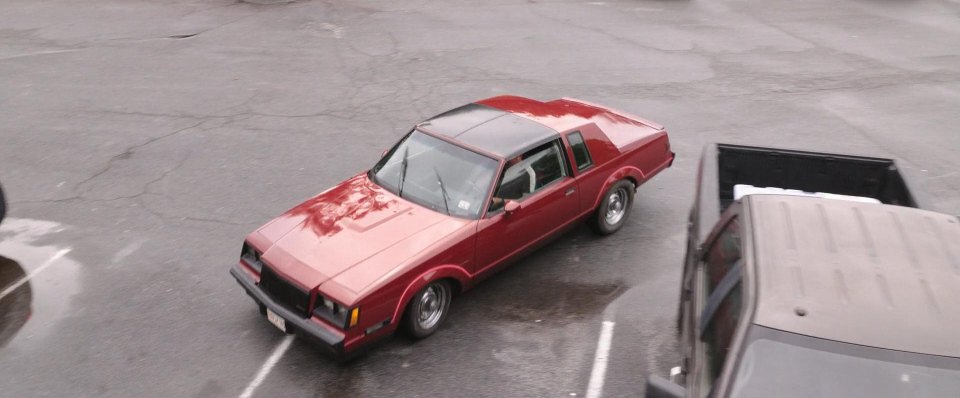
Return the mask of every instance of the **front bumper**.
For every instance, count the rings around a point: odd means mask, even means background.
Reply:
[[[230,273],[259,306],[261,314],[265,316],[267,308],[284,319],[287,328],[285,332],[295,334],[306,339],[338,356],[344,356],[344,335],[324,325],[315,322],[308,318],[304,318],[276,302],[259,288],[251,275],[238,264],[230,268]]]

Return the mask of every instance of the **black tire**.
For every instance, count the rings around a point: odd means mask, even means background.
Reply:
[[[452,286],[448,281],[440,280],[430,283],[413,296],[408,304],[403,317],[401,326],[405,334],[415,339],[424,339],[438,330],[448,315],[452,296]],[[439,314],[434,313],[439,309]]]
[[[620,180],[611,186],[602,198],[600,203],[589,224],[593,231],[601,235],[609,235],[615,233],[624,225],[630,214],[634,196],[635,187],[633,183],[628,180]]]

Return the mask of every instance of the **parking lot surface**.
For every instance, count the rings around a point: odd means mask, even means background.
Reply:
[[[12,397],[234,397],[238,396],[393,397],[454,396],[486,397],[587,396],[603,322],[612,322],[609,360],[598,393],[605,397],[637,397],[648,373],[665,374],[677,361],[674,326],[687,218],[702,144],[715,141],[894,157],[935,209],[960,215],[960,4],[956,1],[520,1],[512,0],[390,1],[57,1],[7,0],[0,5],[0,180],[11,204],[0,234],[2,289],[27,274],[31,279],[8,296],[18,302],[0,335],[0,395]],[[447,324],[435,335],[418,343],[398,337],[341,366],[297,339],[285,349],[285,337],[264,319],[226,270],[237,261],[243,237],[251,230],[312,195],[366,169],[415,122],[467,102],[507,93],[545,100],[568,96],[612,106],[667,125],[678,157],[673,167],[640,188],[629,223],[619,233],[603,239],[580,227],[455,300]]]

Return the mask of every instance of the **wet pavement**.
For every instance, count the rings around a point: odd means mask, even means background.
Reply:
[[[0,348],[6,345],[17,333],[30,318],[32,301],[32,290],[29,283],[17,283],[27,275],[21,266],[13,260],[0,256],[0,287],[5,288],[0,294]]]
[[[895,157],[935,209],[960,215],[960,134],[960,26],[956,1],[554,1],[176,1],[11,1],[0,3],[0,181],[11,204],[0,231],[0,292],[27,275],[36,274],[0,299],[0,396],[231,397],[242,393],[283,338],[227,273],[246,233],[308,197],[364,170],[415,122],[469,101],[509,92],[545,100],[568,95],[630,111],[668,126],[678,158],[673,167],[640,188],[629,223],[617,234],[603,239],[580,227],[455,300],[445,327],[427,340],[391,339],[346,365],[337,364],[296,340],[254,392],[254,396],[471,396],[482,397],[585,396],[602,319],[615,322],[603,397],[636,397],[647,374],[675,366],[674,320],[686,218],[694,186],[696,161],[703,143],[718,141]]]

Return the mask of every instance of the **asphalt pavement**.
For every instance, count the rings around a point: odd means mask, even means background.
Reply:
[[[11,204],[0,231],[0,292],[27,275],[31,278],[0,299],[0,397],[236,397],[246,392],[259,397],[538,397],[587,395],[603,322],[612,322],[609,358],[600,391],[603,397],[638,397],[648,373],[664,374],[678,361],[673,327],[686,223],[701,146],[714,141],[895,157],[935,209],[960,215],[960,2],[924,0],[770,1],[516,1],[512,0],[380,1],[60,1],[8,0],[0,3],[0,181]],[[673,167],[640,188],[629,223],[617,234],[603,239],[580,227],[455,300],[445,327],[427,340],[391,339],[350,363],[339,365],[298,339],[282,352],[285,337],[266,321],[228,273],[246,233],[310,196],[364,170],[417,121],[462,104],[498,94],[516,94],[546,100],[569,95],[647,117],[668,127],[678,157]]]

